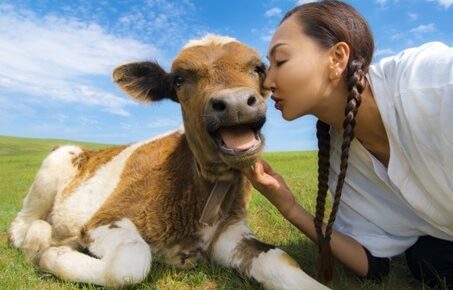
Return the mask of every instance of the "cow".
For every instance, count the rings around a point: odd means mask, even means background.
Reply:
[[[233,268],[259,282],[267,289],[327,289],[304,272],[290,256],[280,249],[257,240],[247,226],[247,205],[251,198],[252,186],[240,171],[251,166],[262,151],[264,144],[261,128],[265,122],[266,102],[269,93],[263,86],[265,66],[255,50],[232,38],[214,35],[208,35],[200,39],[190,41],[180,52],[172,63],[171,72],[167,72],[155,62],[148,61],[125,64],[114,69],[113,78],[121,90],[134,99],[146,103],[168,99],[180,104],[184,127],[144,142],[93,151],[70,145],[58,147],[45,158],[23,202],[23,207],[12,223],[9,232],[10,243],[24,252],[26,260],[36,264],[40,270],[51,273],[64,280],[121,288],[144,280],[150,271],[152,260],[157,257],[176,268],[189,268],[206,259],[229,268]]]

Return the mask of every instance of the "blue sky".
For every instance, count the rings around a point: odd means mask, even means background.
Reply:
[[[157,0],[141,1],[126,0],[122,1],[44,1],[16,1],[0,1],[0,135],[67,139],[115,144],[135,142],[165,132],[181,125],[180,109],[176,103],[168,101],[145,106],[133,102],[118,90],[111,80],[111,72],[116,65],[130,61],[145,60],[156,60],[168,69],[172,59],[186,42],[209,32],[231,36],[257,49],[264,58],[272,32],[285,12],[296,5],[307,1],[274,0],[262,1],[255,0],[195,1],[188,0],[168,1]],[[453,47],[453,0],[347,0],[368,19],[376,41],[375,61],[406,48],[416,46],[429,41],[441,41]],[[285,122],[269,102],[267,123],[264,129],[267,141],[266,151],[312,150],[316,148],[315,120],[311,115],[291,122]]]

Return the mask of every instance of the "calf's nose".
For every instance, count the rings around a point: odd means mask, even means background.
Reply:
[[[229,116],[231,117],[258,113],[259,109],[259,101],[256,93],[250,90],[246,90],[242,91],[239,91],[228,93],[221,94],[217,96],[211,98],[209,103],[208,112],[219,117]]]

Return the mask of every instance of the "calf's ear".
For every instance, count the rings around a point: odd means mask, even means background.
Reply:
[[[177,102],[176,93],[172,83],[172,79],[170,74],[166,73],[162,67],[156,63],[147,61],[148,62],[138,62],[122,65],[115,68],[113,72],[113,80],[120,88],[123,91],[128,95],[139,101],[147,103],[148,102],[158,101],[164,99],[170,99]]]

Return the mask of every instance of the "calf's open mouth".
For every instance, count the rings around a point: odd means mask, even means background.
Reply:
[[[228,126],[222,126],[215,130],[209,133],[222,153],[230,155],[240,155],[254,152],[260,148],[262,141],[260,130],[264,122],[265,121],[260,121],[254,123],[244,124],[240,124]]]

